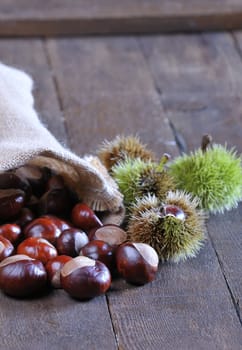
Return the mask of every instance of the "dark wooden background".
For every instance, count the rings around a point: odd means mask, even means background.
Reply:
[[[43,0],[1,0],[0,5],[0,36],[25,36],[42,35],[46,36],[92,34],[105,34],[150,33],[173,32],[182,31],[189,32],[209,30],[227,30],[242,29],[242,4],[241,0],[149,0],[124,0],[120,1],[110,0]]]
[[[174,158],[182,149],[189,150],[199,147],[202,133],[211,133],[216,142],[236,147],[240,154],[242,147],[242,32],[224,32],[217,33],[185,34],[146,36],[43,38],[1,38],[0,43],[0,59],[5,63],[23,69],[33,76],[35,82],[34,93],[39,116],[54,135],[64,144],[78,154],[93,153],[104,139],[111,139],[118,134],[136,134],[158,155],[168,151]],[[78,302],[71,299],[61,289],[39,299],[22,301],[9,298],[0,293],[0,350],[74,350],[81,349],[156,350],[160,349],[203,350],[242,350],[241,316],[242,294],[242,204],[237,209],[222,215],[211,216],[208,222],[208,237],[204,247],[196,258],[180,264],[161,264],[155,282],[141,287],[133,287],[120,280],[115,281],[106,296],[102,296],[88,302]],[[75,9],[75,1],[67,9],[64,1],[49,1],[47,10],[36,0],[28,10],[21,6],[28,4],[28,0],[15,2],[15,7],[7,0],[2,0],[0,6],[0,33],[12,34],[15,29],[15,36],[30,33],[30,28],[18,23],[32,19],[38,23],[31,35],[40,34],[38,19],[52,22],[41,34],[69,32],[77,35],[76,27],[62,27],[62,20],[54,27],[55,18],[89,17],[89,8],[92,16],[113,15],[110,11],[111,1],[96,2],[80,1],[84,5]],[[140,14],[160,16],[172,11],[173,17],[183,15],[182,1],[165,2],[161,1],[125,1],[114,10],[121,16],[136,15],[138,2]],[[199,14],[217,11],[228,13],[242,10],[242,1],[224,1],[215,1],[192,1],[197,6],[184,8]]]

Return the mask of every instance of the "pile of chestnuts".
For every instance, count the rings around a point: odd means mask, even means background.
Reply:
[[[49,288],[62,288],[71,296],[80,300],[90,299],[106,292],[110,287],[112,279],[118,276],[133,284],[142,285],[154,280],[158,267],[159,260],[157,254],[153,248],[146,244],[128,242],[126,232],[120,227],[114,224],[103,225],[98,215],[84,203],[80,202],[74,193],[66,186],[63,178],[49,169],[30,165],[26,165],[17,169],[5,172],[0,174],[0,289],[9,296],[20,298],[32,297],[41,294]]]

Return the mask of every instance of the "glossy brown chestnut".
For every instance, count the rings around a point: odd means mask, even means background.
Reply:
[[[89,240],[85,232],[80,229],[74,228],[69,228],[61,233],[61,235],[57,238],[56,245],[57,250],[59,254],[62,254],[67,255],[72,257],[76,257],[79,253],[82,247],[84,247],[89,241]]]
[[[2,236],[8,239],[12,244],[16,244],[20,239],[22,237],[22,233],[21,228],[19,225],[15,224],[5,224],[0,226],[0,236]]]
[[[38,215],[39,200],[36,196],[32,195],[25,204],[26,204],[26,207],[30,209],[34,214]]]
[[[11,242],[6,238],[2,236],[0,236],[0,261],[1,261],[13,254],[14,248]]]
[[[116,251],[116,260],[117,268],[119,273],[127,282],[138,285],[142,285],[154,280],[158,269],[159,258],[156,252],[152,247],[147,244],[143,243],[135,243],[127,242],[119,246]]]
[[[41,238],[33,237],[31,237],[26,239],[19,244],[17,248],[17,254],[23,254],[28,256],[34,259],[40,260],[43,264],[45,264],[51,259],[57,256],[57,251],[55,247],[45,239]]]
[[[16,297],[26,297],[33,296],[39,293],[44,290],[46,285],[47,279],[47,274],[45,269],[43,265],[40,261],[33,259],[25,255],[14,255],[3,260],[0,264],[0,289],[5,293],[11,296]]]
[[[63,187],[65,188],[60,188],[52,189],[47,192],[40,198],[38,211],[40,215],[51,214],[56,215],[65,216],[69,215],[73,206],[73,205],[70,193],[67,188]]]
[[[186,215],[184,211],[182,209],[175,205],[167,204],[169,205],[164,205],[162,209],[163,211],[163,215],[166,216],[172,216],[182,221],[184,221],[186,219]]]
[[[15,170],[15,174],[23,179],[26,179],[30,184],[34,195],[38,197],[42,195],[45,191],[45,189],[47,181],[51,175],[51,170],[45,167],[40,167],[33,165],[25,165]]]
[[[127,240],[127,233],[117,225],[113,224],[106,224],[99,228],[91,230],[88,236],[90,240],[101,240],[109,244],[110,245],[116,245],[116,246],[121,244]]]
[[[61,284],[64,290],[71,296],[80,300],[84,300],[93,298],[102,294],[106,292],[109,288],[111,284],[111,277],[109,269],[100,261],[96,261],[87,257],[79,256],[74,258],[65,264],[61,271]]]
[[[42,218],[46,218],[52,221],[53,221],[53,222],[60,230],[62,232],[65,230],[70,228],[71,226],[72,225],[68,222],[64,220],[59,218],[59,217],[52,215],[46,215],[42,216]]]
[[[85,256],[95,260],[98,260],[105,264],[109,269],[110,271],[111,272],[115,270],[115,253],[114,255],[115,248],[104,241],[94,240],[84,246],[80,251],[80,256]]]
[[[3,221],[16,216],[21,210],[24,205],[25,199],[25,194],[22,190],[14,189],[1,189],[0,192],[0,217]]]
[[[17,219],[15,220],[15,224],[19,225],[22,229],[23,228],[32,221],[34,220],[35,216],[32,210],[28,208],[24,207],[26,208],[22,208],[18,215]]]
[[[95,214],[93,210],[83,203],[77,203],[72,210],[71,215],[71,220],[75,227],[76,227],[80,228],[86,232],[90,231],[91,229],[101,227],[102,225],[101,221],[99,219]]]
[[[14,172],[10,171],[8,172],[0,173],[0,189],[19,189],[25,192],[25,193],[28,197],[30,196],[32,191],[30,185],[28,181],[20,176],[16,175]]]
[[[34,220],[30,223],[24,228],[24,234],[26,238],[31,237],[36,237],[43,238],[47,240],[51,243],[55,245],[57,239],[60,235],[62,231],[61,230],[56,224],[56,220],[51,218],[52,217],[41,217]]]
[[[72,258],[69,256],[64,255],[60,255],[48,261],[46,265],[45,266],[47,273],[49,282],[53,288],[61,288],[60,277],[60,271],[65,264],[67,262],[71,260]]]

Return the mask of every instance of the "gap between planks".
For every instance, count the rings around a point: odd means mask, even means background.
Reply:
[[[190,327],[198,326],[198,330],[194,333],[187,333],[188,341],[196,342],[196,337],[199,332],[199,326],[204,327],[204,333],[208,332],[208,338],[203,345],[211,345],[211,339],[216,333],[221,333],[214,346],[225,344],[228,340],[229,335],[234,334],[234,343],[237,347],[239,340],[235,336],[238,331],[236,314],[214,250],[210,243],[197,259],[180,266],[165,266],[160,272],[156,282],[151,286],[144,287],[143,294],[140,290],[123,288],[108,293],[109,307],[115,332],[119,338],[119,346],[131,344],[134,340],[140,348],[152,343],[157,345],[160,341],[156,334],[151,333],[151,339],[145,332],[144,327],[152,332],[148,319],[154,317],[151,321],[160,325],[163,321],[172,326],[177,337],[173,339],[170,334],[169,326],[162,335],[168,338],[170,346],[177,344],[181,341],[178,335],[180,330],[174,322],[171,307],[178,305],[177,313],[187,317],[179,320],[179,326],[186,333],[185,322],[189,322],[191,317],[194,323]],[[154,94],[154,79],[147,72],[147,63],[141,57],[141,52],[135,49],[138,45],[134,39],[113,39],[102,38],[93,40],[76,39],[72,41],[63,40],[59,41],[50,41],[49,45],[60,91],[64,105],[65,112],[68,113],[68,127],[72,128],[73,144],[78,151],[79,147],[79,133],[75,134],[71,124],[75,125],[83,109],[83,102],[87,103],[91,91],[93,97],[92,106],[100,92],[100,88],[113,97],[113,107],[117,108],[115,97],[122,95],[123,103],[127,102],[129,97],[123,92],[123,83],[127,78],[131,98],[135,98],[137,85],[141,90],[137,93],[147,94],[147,92]],[[188,299],[184,306],[180,299],[181,290],[174,290],[174,280],[180,280],[177,284],[181,287],[185,282],[185,288],[182,289],[184,295],[191,295],[191,299],[196,300],[194,306],[198,314],[193,315]],[[161,311],[162,319],[156,310],[152,316],[144,303],[151,302],[150,306],[160,308],[161,303],[165,303],[162,297],[163,293],[170,295],[172,290],[175,294]],[[213,319],[206,319],[206,312],[201,308],[204,302],[206,306],[214,310],[215,314]],[[215,323],[217,328],[215,334],[202,323],[204,319],[211,325]],[[69,78],[70,72],[73,76],[77,69],[83,80],[81,85],[79,79]],[[126,323],[130,325],[131,321],[141,325],[140,332],[136,326],[128,330]],[[146,136],[152,137],[153,145],[156,147],[152,127]],[[79,66],[77,59],[73,60],[73,53],[77,57],[81,56],[83,66]],[[141,110],[137,110],[132,116],[137,122]],[[195,298],[194,288],[199,287],[202,293]],[[211,295],[211,290],[220,287],[220,293]],[[119,55],[124,49],[125,54],[116,66]],[[212,286],[209,290],[209,296],[206,292],[207,282],[211,282]],[[234,322],[233,327],[224,321],[232,318]],[[193,284],[193,288],[186,286],[186,278]],[[222,318],[217,317],[220,309],[225,313]],[[168,288],[164,287],[163,272],[166,276],[165,283],[169,284]],[[82,92],[84,99],[80,101],[80,91],[83,85],[84,87]],[[93,139],[89,134],[88,145],[90,146]],[[101,53],[102,61],[96,59],[98,53]],[[123,65],[122,60],[129,56],[128,61]],[[146,119],[139,125],[144,129]],[[202,43],[193,35],[194,42]],[[133,61],[138,63],[136,67],[130,65]],[[97,118],[97,109],[95,114],[90,117]],[[135,309],[136,304],[140,306],[140,310]],[[147,312],[143,315],[139,314],[142,310]],[[142,337],[147,342],[142,345]],[[199,285],[202,279],[204,286]],[[178,312],[182,306],[184,311]],[[88,132],[93,133],[92,127]],[[220,304],[221,299],[223,303],[223,308]],[[110,69],[113,75],[109,75]],[[110,119],[111,123],[116,119]],[[137,124],[131,124],[133,128]],[[133,310],[134,314],[128,314]],[[69,65],[67,68],[66,61]]]
[[[22,350],[37,349],[35,350],[52,349],[68,349],[72,350],[79,348],[80,342],[85,348],[100,349],[117,349],[117,347],[111,324],[110,316],[107,309],[107,305],[104,295],[89,303],[79,303],[70,298],[64,291],[59,290],[55,290],[49,295],[44,296],[40,299],[27,300],[16,300],[0,294],[2,308],[0,317],[2,341],[2,349],[7,350],[17,349]],[[66,143],[66,134],[63,125],[62,113],[59,107],[58,100],[54,87],[53,78],[53,72],[47,61],[42,40],[6,39],[8,40],[0,40],[0,49],[1,59],[6,63],[23,70],[31,75],[34,79],[34,87],[35,106],[43,122],[55,136],[59,140]],[[101,323],[101,327],[93,327],[93,322],[97,319]],[[16,332],[10,332],[14,329]]]
[[[220,253],[217,248],[213,238],[208,229],[209,238],[217,258],[222,274],[230,295],[235,310],[239,320],[242,325],[241,315],[240,311],[239,300],[234,293],[234,289],[232,283],[229,278],[228,274],[225,270],[223,265],[223,261],[220,256]],[[186,142],[186,135],[184,135],[178,130],[176,126],[176,122],[170,120],[170,124],[174,132],[174,134],[179,150],[184,152],[184,148],[187,152],[186,146],[188,142]],[[241,62],[242,55],[242,34],[236,34],[232,32],[230,36],[233,41],[235,56],[237,53],[240,58],[241,63],[240,65],[242,68],[242,60]],[[162,101],[162,94],[163,96],[162,87],[157,83],[157,79],[154,75],[155,68],[154,70],[150,69],[152,76],[154,80],[154,85]],[[147,59],[147,54],[145,50],[143,50],[142,41],[140,41],[140,47],[147,61],[148,66],[150,67],[149,63]],[[240,35],[240,44],[237,36],[237,35]],[[178,139],[176,139],[177,131],[178,133]],[[182,144],[179,143],[180,139],[182,140]]]
[[[54,88],[55,88],[57,98],[60,110],[63,114],[64,108],[58,82],[55,74],[53,70],[53,64],[47,45],[46,46],[47,39],[42,39],[44,53],[45,53],[47,64],[48,62],[49,69],[51,73]],[[106,301],[107,309],[109,315],[112,328],[114,337],[116,342],[117,350],[119,350],[118,338],[114,327],[110,310],[109,306],[109,302],[107,297],[106,294],[104,300]],[[66,120],[63,115],[63,119],[62,122],[64,126],[66,136],[67,140],[67,147],[69,144],[68,129],[66,124]]]
[[[123,298],[122,293],[118,293],[119,295],[117,299],[116,300],[115,291],[113,295],[110,292],[110,296],[108,296],[110,303],[111,309],[109,306],[109,311],[113,315],[112,319],[113,325],[116,330],[115,334],[120,335],[118,336],[122,335],[122,339],[123,343],[125,343],[124,332],[124,331],[128,329],[126,325],[121,323],[122,319],[118,316],[119,310],[119,306],[121,310],[123,305],[119,305],[120,298],[125,302],[126,299],[128,309],[131,306],[135,306],[134,301],[136,299],[136,303],[140,298],[141,303],[140,306],[142,307],[142,294],[140,290],[130,289],[128,294],[126,292],[128,291],[124,290]],[[188,266],[186,267],[191,271],[190,275],[191,281],[194,276],[193,268],[198,273],[200,272],[201,278],[204,272],[202,267],[200,265],[200,271],[199,270],[199,263],[205,263],[209,258],[211,261],[211,267],[215,265],[216,265],[215,257],[213,255],[213,251],[210,247],[207,255],[206,257],[206,252],[203,252],[202,256],[202,260],[192,261],[186,265],[177,267],[178,268],[166,266],[165,269],[168,278],[172,276],[177,273],[174,271],[188,272],[184,266]],[[161,280],[157,281],[157,288],[155,283],[151,286],[146,286],[148,287],[143,289],[147,291],[143,295],[146,296],[146,300],[144,299],[143,301],[149,301],[148,294],[152,299],[152,293],[157,293],[161,294],[164,292],[162,291],[163,283],[160,275],[159,279]],[[148,326],[148,328],[151,332],[151,328],[149,328],[148,324],[149,319],[147,321],[143,319],[144,315],[137,313],[135,314],[134,315],[134,319],[137,323],[141,323],[145,326]],[[191,312],[185,315],[189,318],[193,316],[194,322],[201,322],[201,317],[205,316],[202,312],[200,308],[198,308],[201,314],[197,316],[197,318],[193,315],[191,315]],[[174,326],[172,317],[172,313],[168,313],[164,312],[163,315],[164,319],[161,319],[165,322],[166,320],[166,322],[170,321],[170,324]],[[63,97],[63,89],[65,89],[65,85],[63,81],[62,83],[58,77],[56,77],[58,83],[60,88],[60,94],[62,94],[62,99]],[[221,287],[223,292],[224,285],[221,280],[220,278],[220,274],[216,272],[216,268],[215,270],[215,274],[218,281],[213,281],[215,282],[219,282],[219,286]],[[142,334],[136,329],[138,328],[134,328],[133,331],[132,336],[137,336],[136,340],[138,341],[138,338],[142,337]],[[229,306],[225,297],[227,296],[222,293],[222,294],[218,296],[222,296],[222,300],[225,301],[226,306],[224,310],[223,311],[230,311]],[[125,320],[130,322],[129,314],[126,312],[125,314],[125,307],[124,310],[124,315],[123,320]],[[219,307],[218,299],[216,299],[216,295],[212,295],[213,299],[216,302],[215,307],[216,305],[216,310],[218,313],[218,305]],[[202,295],[203,297],[202,299],[200,294],[199,300],[196,302],[199,303],[200,301],[202,307],[202,300],[206,300],[206,295]],[[171,304],[168,305],[166,310],[170,311],[172,306],[174,307],[174,303],[176,305],[173,299],[173,303],[171,300]],[[65,97],[66,102],[70,103],[71,100],[69,99],[70,95],[66,94]],[[157,306],[158,308],[159,303],[158,301],[156,305],[155,301],[153,304],[151,302],[152,307]],[[172,339],[171,334],[167,331],[167,334],[171,335],[170,336],[170,344],[172,344]],[[170,288],[167,288],[166,292],[170,293],[171,289],[171,285],[170,284]],[[177,298],[177,303],[180,298],[179,292],[176,296]],[[132,342],[132,339],[127,339],[126,344]],[[52,67],[54,69],[56,68],[55,65],[56,64],[54,60],[54,63]],[[59,74],[60,74],[62,67],[64,70],[64,67],[60,65],[60,69]],[[178,302],[177,306],[183,306],[184,307],[180,301],[180,305]],[[187,322],[189,320],[185,319],[181,321],[183,322]],[[146,339],[149,341],[153,341],[154,339],[155,338],[151,339]],[[64,109],[65,109],[69,106],[64,105]],[[75,81],[73,86],[72,84],[73,89],[74,87],[75,89]],[[92,140],[87,142],[89,142],[88,146],[90,146],[90,143]],[[137,297],[133,299],[132,300],[132,296]],[[220,320],[216,322],[222,322],[222,320],[218,319]],[[146,124],[142,124],[143,128]],[[193,282],[198,284],[198,281]],[[157,296],[153,295],[154,299]],[[156,322],[158,322],[158,319],[155,319]],[[160,283],[159,288],[158,287],[158,283]],[[213,283],[215,284],[213,286],[217,285],[217,283]],[[117,345],[121,347],[120,343]],[[177,277],[179,278],[179,272]],[[206,277],[207,279],[208,277],[208,273]],[[193,341],[195,341],[195,338],[193,338]],[[125,297],[126,294],[127,298],[127,300]],[[148,309],[147,311],[147,316],[148,314]],[[102,39],[99,40],[102,42]],[[76,141],[77,145],[78,141]],[[169,316],[170,314],[170,318],[169,320]],[[200,320],[199,318],[198,316],[200,316]],[[182,323],[180,323],[181,327]],[[158,341],[157,338],[155,340]],[[197,267],[197,269],[194,268]],[[159,296],[162,297],[162,295]],[[154,333],[153,336],[155,336]],[[175,340],[178,341],[178,339]],[[110,43],[112,42],[111,40]],[[162,301],[161,299],[160,302]]]

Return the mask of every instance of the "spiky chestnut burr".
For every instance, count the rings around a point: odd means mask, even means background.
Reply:
[[[104,141],[97,153],[98,157],[109,171],[111,171],[113,166],[122,161],[123,161],[127,158],[134,159],[139,158],[145,161],[154,161],[155,159],[153,152],[147,149],[147,146],[141,143],[138,137],[132,136],[122,136],[118,135],[111,141]]]
[[[120,191],[124,196],[124,202],[127,208],[138,198],[140,198],[149,193],[156,195],[159,199],[163,200],[169,190],[174,190],[175,186],[173,180],[171,176],[166,170],[164,166],[168,159],[169,159],[168,155],[164,155],[161,160],[159,164],[154,162],[148,161],[144,161],[138,158],[136,159],[127,159],[114,166],[112,171],[112,175],[119,187]]]
[[[199,200],[181,191],[170,191],[167,196],[164,203],[161,203],[159,199],[152,195],[148,195],[138,200],[132,207],[127,231],[128,235],[128,239],[134,242],[142,242],[151,245],[157,252],[161,261],[169,261],[178,262],[191,257],[195,257],[202,245],[205,239],[205,222],[206,214],[201,210],[197,209]]]
[[[226,210],[229,210],[237,206],[238,202],[242,199],[242,175],[241,158],[237,156],[236,151],[233,149],[228,150],[226,146],[218,145],[219,144],[210,145],[211,138],[207,135],[204,135],[202,143],[202,148],[190,153],[189,155],[183,155],[174,160],[170,165],[169,172],[176,182],[177,188],[186,191],[199,198],[201,202],[201,207],[212,213],[222,213]]]

